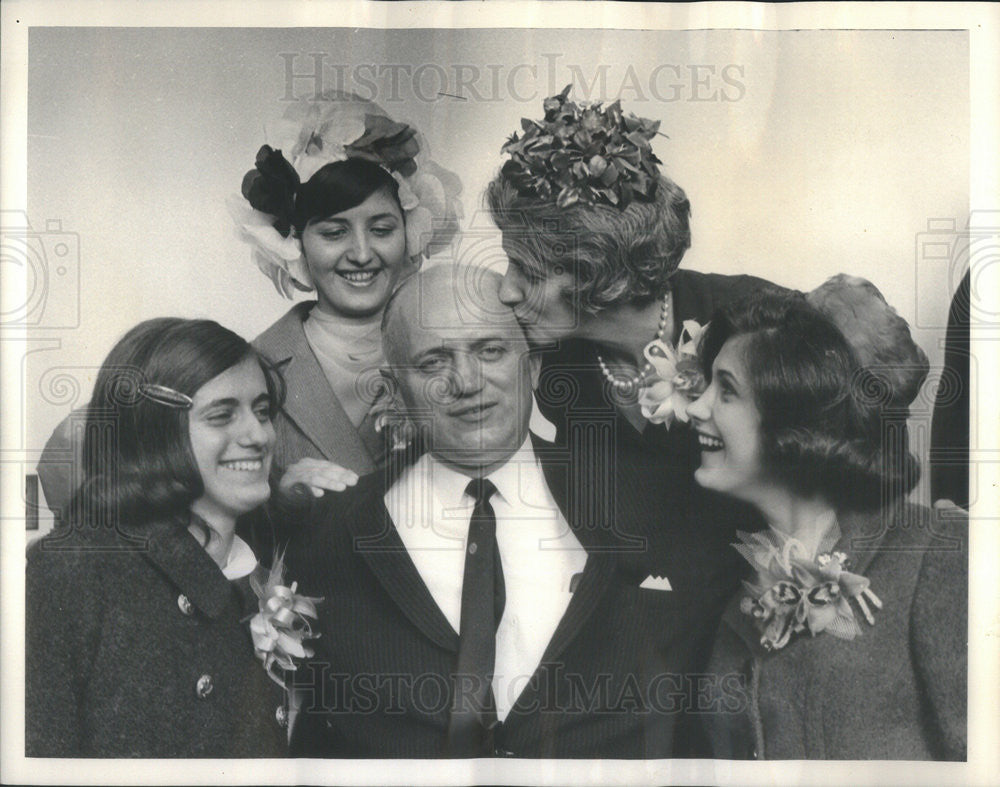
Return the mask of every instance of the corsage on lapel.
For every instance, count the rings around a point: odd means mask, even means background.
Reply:
[[[757,571],[757,583],[743,582],[749,595],[741,600],[741,611],[751,616],[761,635],[760,643],[767,651],[783,648],[795,633],[807,631],[813,636],[824,631],[838,638],[850,640],[862,633],[849,601],[854,600],[871,626],[875,622],[868,602],[880,610],[883,604],[870,588],[868,579],[845,570],[850,561],[845,553],[829,550],[837,540],[829,535],[821,544],[814,558],[801,541],[770,529],[752,534],[736,532],[740,543],[732,545]]]
[[[638,401],[643,416],[652,423],[665,423],[668,427],[675,417],[684,422],[688,421],[687,406],[705,390],[705,380],[698,361],[698,345],[706,326],[700,326],[695,320],[685,320],[676,349],[658,337],[644,348],[644,355],[654,371],[647,378],[648,384],[640,392]]]
[[[276,556],[266,580],[262,582],[255,576],[251,576],[250,584],[259,601],[259,612],[250,619],[250,629],[256,654],[270,677],[283,688],[287,688],[284,680],[272,671],[274,664],[286,671],[294,671],[297,667],[294,659],[313,656],[313,651],[302,644],[304,640],[317,638],[319,634],[313,632],[308,618],[317,619],[315,604],[323,599],[296,594],[297,583],[293,582],[290,587],[284,585],[283,553]]]

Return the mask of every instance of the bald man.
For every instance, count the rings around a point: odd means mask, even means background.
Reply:
[[[569,511],[596,511],[588,498],[601,479],[586,479],[571,458],[528,433],[538,366],[510,309],[499,301],[500,276],[482,269],[439,265],[406,280],[387,305],[383,322],[384,351],[398,407],[418,437],[408,459],[314,503],[288,553],[289,577],[298,581],[300,592],[323,597],[314,656],[295,676],[302,707],[292,735],[293,754],[316,757],[672,757],[678,719],[691,712],[699,690],[690,683],[716,615],[705,607],[713,600],[686,587],[672,593],[665,566],[651,555],[652,583],[623,572],[616,550],[596,549]]]

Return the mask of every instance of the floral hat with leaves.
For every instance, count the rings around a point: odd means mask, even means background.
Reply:
[[[575,102],[567,99],[572,85],[567,85],[560,94],[544,99],[544,117],[540,120],[522,118],[522,136],[514,133],[500,150],[511,157],[504,164],[500,172],[524,195],[555,201],[560,208],[578,203],[603,204],[624,208],[633,200],[648,202],[654,199],[661,162],[652,151],[650,140],[659,133],[659,122],[623,112],[618,99],[606,107],[600,102]]]
[[[240,196],[233,195],[227,202],[241,238],[252,246],[254,262],[284,296],[291,298],[296,290],[309,291],[315,288],[291,221],[298,188],[326,164],[354,158],[369,160],[385,168],[399,184],[399,198],[405,217],[407,257],[416,262],[428,254],[429,247],[447,243],[457,232],[463,214],[459,196],[462,185],[457,175],[439,166],[426,155],[426,144],[415,128],[395,121],[377,104],[351,93],[332,91],[291,105],[280,120],[264,128],[267,141],[258,151],[254,168],[244,175]]]

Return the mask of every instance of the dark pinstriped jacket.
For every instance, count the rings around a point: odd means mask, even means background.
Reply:
[[[684,733],[705,689],[699,676],[724,601],[733,592],[737,576],[718,578],[718,555],[709,550],[651,553],[646,542],[617,543],[593,537],[604,524],[593,517],[603,516],[590,490],[600,486],[603,470],[590,475],[562,449],[535,439],[534,444],[550,489],[573,528],[591,542],[587,564],[568,607],[537,669],[496,735],[496,754],[524,757],[583,758],[648,758],[688,754],[691,746]],[[306,594],[323,596],[315,658],[297,673],[306,699],[293,733],[292,750],[295,756],[336,757],[441,757],[448,722],[449,676],[455,669],[459,639],[432,598],[388,516],[382,499],[392,477],[378,473],[363,477],[355,488],[323,498],[300,525],[287,554],[290,573]],[[690,533],[718,520],[750,527],[731,506],[721,508],[683,478],[665,478],[662,483],[675,488],[676,507],[660,514],[665,523],[676,522],[678,533]],[[667,576],[674,590],[660,591],[639,587],[649,574]]]

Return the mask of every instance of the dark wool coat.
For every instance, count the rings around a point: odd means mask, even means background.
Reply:
[[[270,680],[256,658],[245,617],[257,611],[257,601],[246,579],[230,582],[190,533],[174,524],[159,523],[146,530],[146,539],[104,529],[68,528],[43,538],[28,549],[26,579],[26,755],[30,757],[214,757],[282,757],[287,751],[282,689]]]
[[[875,621],[871,627],[855,607],[863,634],[850,642],[827,634],[795,636],[783,649],[769,653],[759,645],[759,633],[739,607],[742,593],[735,596],[724,615],[708,670],[726,690],[718,705],[722,711],[706,718],[715,758],[961,760],[966,759],[968,520],[959,508],[940,512],[903,504],[891,512],[884,524],[880,513],[839,518],[843,536],[837,548],[855,560],[850,570],[868,578],[884,609],[872,609]]]

